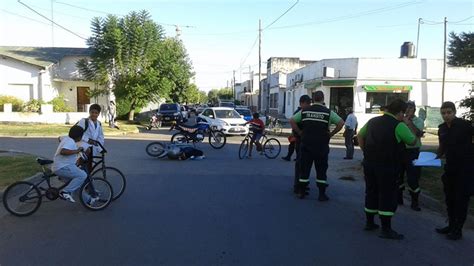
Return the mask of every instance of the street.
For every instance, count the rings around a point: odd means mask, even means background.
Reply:
[[[313,173],[309,198],[302,200],[295,198],[292,193],[293,171],[294,164],[280,159],[287,151],[287,141],[282,138],[282,153],[274,161],[255,154],[253,159],[238,160],[239,143],[243,137],[230,137],[224,149],[214,151],[207,142],[198,144],[208,158],[200,161],[174,161],[151,158],[145,152],[145,147],[157,134],[154,130],[149,140],[131,139],[106,139],[108,151],[107,164],[118,168],[126,175],[128,183],[124,195],[103,211],[95,212],[88,211],[79,203],[73,204],[62,201],[44,202],[36,213],[29,217],[21,218],[10,216],[1,206],[0,217],[0,266],[21,265],[401,265],[474,265],[474,232],[465,229],[463,241],[452,242],[434,232],[435,227],[444,224],[444,216],[424,208],[421,213],[411,211],[407,205],[399,208],[393,222],[394,229],[405,235],[405,240],[395,241],[380,239],[375,232],[362,231],[365,221],[363,176],[353,170],[360,167],[361,153],[357,149],[354,161],[343,160],[345,150],[344,146],[332,146],[329,161],[329,202],[318,202]],[[57,146],[56,138],[0,138],[0,150],[19,150],[51,158]],[[339,179],[352,175],[355,180]]]

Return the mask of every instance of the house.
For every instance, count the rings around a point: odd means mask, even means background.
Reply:
[[[102,96],[90,99],[89,93],[100,88],[97,84],[83,79],[80,74],[76,66],[76,62],[82,58],[88,58],[93,50],[86,48],[44,47],[14,47],[0,46],[0,95],[7,95],[14,96],[21,99],[25,102],[35,99],[47,102],[59,95],[63,96],[68,106],[75,112],[86,112],[89,104],[94,103],[98,103],[104,107],[107,107],[107,96]]]
[[[267,61],[267,79],[262,91],[262,106],[261,110],[266,112],[274,116],[280,115],[285,113],[285,101],[286,93],[285,95],[286,85],[286,75],[315,61],[301,60],[296,57],[270,57]]]
[[[418,110],[422,111],[419,115],[425,119],[426,127],[436,127],[442,121],[438,111],[442,101],[442,82],[443,60],[437,59],[395,58],[343,58],[339,59],[327,59],[321,60],[294,71],[287,75],[285,111],[285,116],[289,118],[298,105],[299,97],[304,94],[312,95],[315,91],[320,90],[324,92],[326,105],[332,110],[338,113],[341,117],[345,118],[345,112],[347,108],[353,108],[361,126],[371,118],[380,114],[380,108],[396,98],[415,101]],[[444,100],[458,102],[468,95],[474,80],[474,69],[465,67],[448,67],[446,71]]]

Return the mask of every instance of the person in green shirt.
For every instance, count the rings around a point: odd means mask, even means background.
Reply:
[[[418,200],[420,191],[419,185],[419,181],[421,174],[421,168],[413,166],[413,160],[417,159],[420,152],[421,142],[421,138],[423,134],[424,125],[424,121],[416,116],[415,117],[416,106],[414,102],[410,101],[407,104],[407,109],[405,113],[404,122],[415,136],[417,140],[415,145],[406,145],[400,174],[399,183],[398,204],[403,206],[403,193],[405,186],[404,181],[405,171],[407,176],[408,189],[411,196],[411,209],[417,211],[421,211]]]
[[[360,130],[358,136],[359,143],[364,155],[364,159],[363,163],[366,186],[365,206],[366,220],[365,230],[370,231],[380,228],[374,221],[375,214],[379,214],[382,225],[382,229],[379,237],[389,239],[404,239],[403,235],[398,233],[391,228],[391,218],[395,213],[397,206],[397,199],[398,181],[403,152],[405,144],[414,145],[416,142],[416,138],[406,124],[402,123],[407,106],[406,102],[400,99],[397,99],[388,105],[383,115],[370,119]]]
[[[301,146],[300,150],[301,154],[299,181],[297,192],[300,199],[305,198],[312,166],[314,162],[316,173],[316,181],[319,191],[318,201],[328,201],[329,199],[325,192],[328,185],[327,178],[329,147],[330,138],[340,131],[344,125],[344,121],[334,112],[324,106],[324,95],[322,91],[316,91],[314,95],[314,100],[315,104],[304,108],[290,119],[290,123],[294,131],[301,136]],[[330,132],[329,127],[331,123],[336,125],[334,130]]]

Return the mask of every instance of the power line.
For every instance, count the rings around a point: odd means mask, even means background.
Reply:
[[[16,16],[32,21],[42,24],[49,26],[51,25],[45,22],[41,21],[31,18],[15,13],[9,11],[4,9],[0,9],[2,12],[12,15]]]
[[[275,27],[269,28],[269,30],[282,29],[290,28],[307,26],[311,25],[322,24],[333,22],[336,22],[349,19],[370,15],[381,13],[393,10],[398,9],[417,4],[421,3],[423,1],[410,1],[412,2],[407,2],[391,6],[375,9],[370,10],[352,14],[343,16],[341,16],[329,19],[309,22],[290,25],[285,26]]]
[[[57,23],[40,13],[26,4],[22,2],[20,1],[22,0],[18,0],[18,2],[33,12],[40,16],[49,21],[55,25],[68,32],[84,40],[87,40],[87,38],[85,38],[78,34]]]
[[[258,36],[257,37],[251,47],[245,58],[245,59],[242,60],[240,64],[239,68],[243,68],[241,67],[243,66],[250,55],[254,48],[257,43],[258,39],[259,39]]]
[[[298,0],[290,7],[276,19],[263,29],[264,30],[268,28],[278,21],[280,19],[285,15],[293,8],[299,3],[299,0]]]
[[[474,18],[474,16],[469,16],[471,17],[468,17],[459,21],[455,21],[450,23],[451,24],[457,24],[463,22],[464,22],[473,18]]]

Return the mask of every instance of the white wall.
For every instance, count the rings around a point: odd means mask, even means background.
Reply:
[[[20,61],[6,57],[0,57],[0,95],[4,94],[14,96],[19,98],[24,101],[28,101],[32,99],[38,99],[38,75],[41,68],[30,64],[24,63]],[[31,89],[28,93],[21,88],[31,87]],[[20,89],[20,91],[15,91],[16,87]]]
[[[84,58],[89,58],[85,56],[64,56],[58,63],[54,65],[53,70],[53,74],[54,78],[56,78],[68,80],[78,80],[82,79],[78,69],[77,70],[76,64],[78,60]]]
[[[50,113],[46,114],[32,113],[28,113],[16,112],[8,113],[0,112],[0,121],[5,122],[26,122],[35,123],[58,124],[73,124],[81,119],[89,116],[88,112],[84,112],[76,113],[78,112],[62,113]],[[104,122],[106,117],[102,116],[98,119]]]

